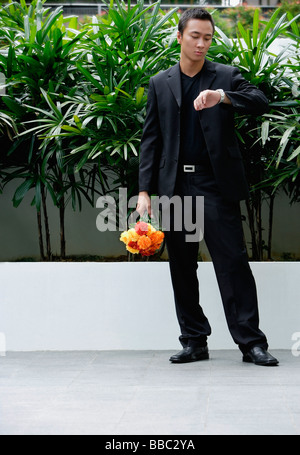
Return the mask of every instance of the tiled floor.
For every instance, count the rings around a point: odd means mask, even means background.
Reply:
[[[172,352],[168,351],[30,352],[8,352],[5,357],[0,357],[0,435],[186,435],[217,435],[221,434],[238,435],[300,435],[300,357],[294,357],[290,351],[270,351],[280,359],[280,367],[263,367],[243,363],[238,351],[211,351],[211,360],[181,365],[170,364],[168,359]]]

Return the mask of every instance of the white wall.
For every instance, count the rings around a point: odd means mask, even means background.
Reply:
[[[0,333],[8,351],[53,350],[114,350],[131,349],[136,350],[151,349],[155,350],[180,348],[178,340],[178,326],[175,313],[168,263],[0,263]],[[300,332],[300,289],[299,285],[300,263],[279,263],[252,263],[252,269],[257,282],[260,305],[261,328],[267,335],[271,349],[291,349],[293,333]],[[199,275],[201,291],[202,305],[210,321],[213,331],[209,344],[211,349],[236,349],[227,329],[212,263],[199,263]]]

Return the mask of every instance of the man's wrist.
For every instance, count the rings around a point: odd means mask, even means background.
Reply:
[[[223,89],[217,89],[216,92],[218,92],[220,95],[220,100],[218,104],[220,104],[224,102],[225,98],[225,93]]]

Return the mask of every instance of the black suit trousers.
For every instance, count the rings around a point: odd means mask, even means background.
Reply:
[[[244,239],[241,215],[239,202],[224,200],[217,187],[212,172],[205,167],[202,172],[192,173],[180,173],[177,178],[176,193],[183,201],[183,196],[190,196],[193,201],[191,212],[196,210],[196,196],[204,196],[204,239],[212,259],[218,283],[229,330],[234,341],[243,353],[253,346],[268,348],[266,337],[259,328],[259,317],[256,286],[254,278],[249,265]],[[207,338],[211,333],[211,328],[208,320],[200,304],[200,298],[198,276],[197,272],[198,266],[199,241],[187,242],[186,235],[190,234],[183,226],[183,230],[175,230],[172,222],[169,230],[165,232],[172,281],[174,292],[177,317],[181,330],[180,341],[183,346],[206,346]],[[190,213],[195,221],[195,213]]]

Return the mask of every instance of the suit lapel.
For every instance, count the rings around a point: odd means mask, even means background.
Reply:
[[[167,81],[170,88],[174,96],[179,107],[181,106],[182,98],[181,80],[180,69],[180,64],[178,63],[170,69]]]

